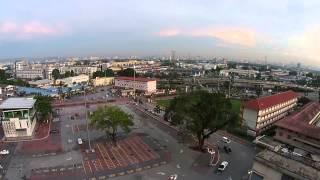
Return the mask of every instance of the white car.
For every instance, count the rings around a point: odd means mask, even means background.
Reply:
[[[226,137],[222,137],[222,141],[225,143],[229,144],[231,141],[230,139]]]
[[[77,140],[79,145],[83,144],[83,142],[81,138],[77,138],[79,139]]]
[[[177,180],[178,176],[177,174],[174,174],[170,176],[168,180]]]
[[[1,155],[5,155],[9,154],[9,150],[1,150],[0,153]]]
[[[218,171],[219,171],[221,172],[225,170],[228,165],[228,162],[227,161],[223,161],[218,167]]]

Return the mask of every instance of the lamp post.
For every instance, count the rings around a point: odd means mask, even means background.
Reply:
[[[135,78],[135,65],[133,66],[134,74],[134,83],[133,87],[134,91],[134,101],[136,98],[136,91],[135,93],[136,90],[135,85],[136,87]]]
[[[87,135],[89,146],[89,148],[90,152],[94,152],[94,151],[91,146],[91,142],[89,132],[89,128],[88,117],[87,104],[87,100],[86,91],[84,90],[85,101],[84,105],[85,103],[85,115],[86,127]]]

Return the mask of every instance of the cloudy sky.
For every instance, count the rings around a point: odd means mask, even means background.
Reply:
[[[263,59],[266,55],[270,61],[290,61],[313,65],[320,66],[320,0],[201,0],[54,0],[3,0],[1,4],[0,17],[0,58],[23,57],[58,56],[116,55],[169,55],[171,50],[176,50],[177,55],[208,55],[244,59]]]

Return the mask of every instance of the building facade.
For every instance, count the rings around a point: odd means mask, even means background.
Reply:
[[[40,78],[41,79],[45,79],[46,77],[46,73],[45,69],[41,68],[37,68],[33,69],[28,69],[16,70],[16,76],[17,78],[26,79],[36,79]]]
[[[66,85],[69,86],[73,86],[75,84],[84,83],[88,83],[89,81],[89,75],[82,74],[82,75],[75,76],[61,79],[59,79],[55,82],[58,84],[61,83]]]
[[[98,86],[105,86],[113,84],[114,80],[114,77],[96,77],[96,78],[92,80],[92,82],[93,86],[97,87]]]
[[[243,112],[242,116],[244,121],[244,125],[248,127],[248,134],[255,136],[268,129],[273,126],[274,123],[288,115],[289,112],[293,110],[294,107],[296,107],[298,99],[298,95],[292,91],[283,92],[269,96],[267,96],[248,101],[248,102],[244,103]]]
[[[276,134],[274,137],[274,139],[283,143],[288,144],[293,147],[301,149],[311,154],[316,154],[320,155],[320,104],[317,102],[311,102],[303,107],[301,110],[279,121],[275,124],[276,128]]]
[[[146,78],[135,78],[135,79],[132,77],[116,77],[115,80],[115,87],[119,88],[130,89],[135,89],[138,91],[144,92],[147,93],[151,93],[156,92],[157,89],[156,84],[156,79]]]
[[[35,104],[36,100],[31,98],[7,98],[0,106],[1,111],[2,109],[2,127],[6,138],[31,137],[37,121],[36,114]]]

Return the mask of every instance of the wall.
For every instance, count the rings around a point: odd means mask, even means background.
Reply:
[[[262,180],[281,180],[282,176],[282,173],[279,172],[267,166],[260,163],[261,162],[254,161],[252,169],[262,175],[263,175],[264,179]]]
[[[249,127],[250,129],[255,130],[256,128],[257,118],[257,114],[258,112],[254,110],[250,109],[244,108],[243,113],[243,117],[245,126]]]

